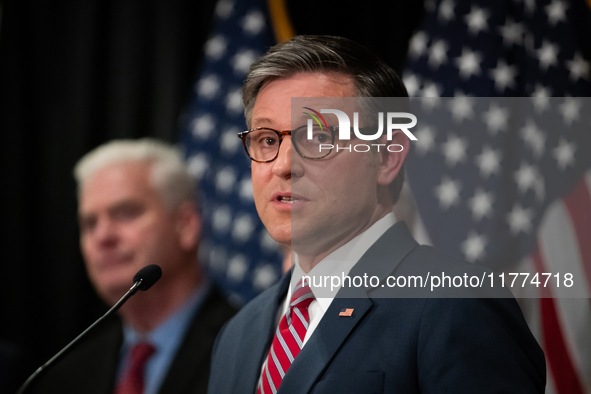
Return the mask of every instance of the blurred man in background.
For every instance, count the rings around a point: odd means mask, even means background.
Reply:
[[[206,391],[211,349],[218,331],[235,312],[218,290],[207,281],[197,260],[200,219],[195,202],[195,183],[186,171],[178,150],[164,143],[145,139],[136,141],[124,140],[110,142],[90,152],[77,163],[74,173],[78,184],[79,204],[80,243],[88,275],[99,296],[109,305],[113,305],[132,286],[132,279],[138,270],[150,264],[156,264],[162,267],[162,279],[146,292],[139,292],[118,311],[121,320],[114,319],[103,326],[44,376],[35,388],[39,393],[114,393],[118,394],[199,393]]]

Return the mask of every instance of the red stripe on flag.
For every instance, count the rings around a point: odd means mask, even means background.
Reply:
[[[542,329],[546,359],[554,378],[555,387],[558,394],[584,394],[582,386],[569,354],[564,338],[556,310],[554,298],[546,298],[552,295],[548,287],[542,293],[542,299],[540,297]],[[538,248],[531,257],[538,272],[547,272]]]
[[[569,194],[564,198],[564,202],[571,218],[572,224],[575,230],[580,251],[582,264],[585,272],[589,289],[591,289],[591,243],[589,238],[591,234],[591,198],[588,187],[585,182],[585,177],[584,177]]]

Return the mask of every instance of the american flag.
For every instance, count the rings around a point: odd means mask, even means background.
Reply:
[[[418,140],[408,159],[409,182],[426,229],[433,244],[472,261],[510,272],[571,272],[587,299],[563,299],[559,288],[528,288],[522,295],[522,306],[531,328],[546,352],[548,377],[547,393],[591,393],[591,249],[591,132],[591,75],[589,41],[591,34],[591,10],[583,0],[500,0],[482,1],[442,0],[427,2],[422,28],[414,34],[409,47],[409,63],[403,78],[411,96],[424,97],[414,104],[419,111],[416,133]]]
[[[241,305],[278,280],[281,275],[282,252],[270,237],[260,221],[254,205],[250,175],[250,162],[236,133],[246,129],[242,103],[241,88],[251,64],[275,43],[264,0],[220,0],[216,6],[214,27],[205,47],[205,60],[194,87],[194,92],[190,103],[181,119],[181,142],[191,174],[199,180],[202,211],[202,240],[199,253],[200,262],[207,265],[210,278],[220,286],[234,303]]]

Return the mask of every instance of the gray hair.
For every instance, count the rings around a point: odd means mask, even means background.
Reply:
[[[374,53],[365,47],[351,40],[342,37],[313,35],[304,35],[295,37],[289,41],[277,45],[273,47],[255,63],[251,67],[243,88],[243,100],[247,125],[250,130],[252,119],[252,111],[258,94],[264,85],[274,80],[288,78],[298,73],[338,73],[352,77],[354,84],[354,92],[357,97],[408,97],[407,91],[403,83],[394,70],[385,63]],[[397,201],[404,182],[404,167],[390,185],[393,202]]]
[[[150,178],[152,185],[159,193],[165,205],[171,210],[176,208],[182,203],[188,201],[195,203],[196,186],[195,182],[188,172],[178,149],[167,143],[150,138],[135,140],[113,140],[94,149],[81,158],[74,167],[74,176],[77,183],[79,196],[86,182],[98,171],[109,165],[129,161],[143,161],[149,164],[151,169]]]

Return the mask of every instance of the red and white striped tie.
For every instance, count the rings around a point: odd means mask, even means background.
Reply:
[[[303,342],[308,328],[309,321],[308,308],[310,304],[315,298],[309,286],[308,285],[302,286],[302,280],[297,285],[293,293],[290,303],[289,308],[286,313],[281,319],[278,326],[266,361],[259,382],[257,394],[275,394],[279,387],[285,374],[300,351],[303,346]]]

